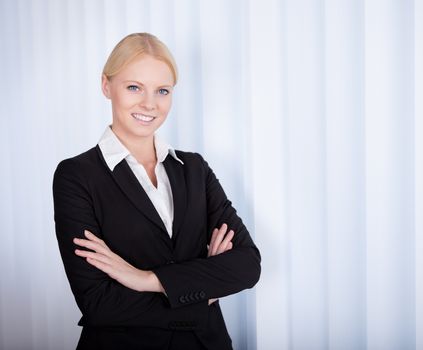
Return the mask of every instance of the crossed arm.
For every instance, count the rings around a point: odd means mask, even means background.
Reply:
[[[75,249],[75,254],[86,259],[86,261],[112,278],[124,286],[138,292],[158,292],[166,294],[165,290],[154,272],[151,271],[138,269],[127,262],[118,255],[111,251],[104,241],[96,236],[88,230],[84,231],[86,239],[74,238],[73,241],[76,245],[90,249],[92,251]],[[208,257],[218,255],[228,250],[232,249],[233,245],[231,241],[234,235],[233,229],[227,232],[228,226],[224,223],[221,227],[213,230],[212,236],[208,250]],[[209,299],[209,305],[218,299]]]
[[[129,325],[161,327],[167,329],[169,320],[184,320],[195,321],[201,327],[205,326],[207,319],[207,304],[206,300],[232,294],[253,286],[258,280],[260,273],[260,255],[244,225],[224,193],[217,179],[203,159],[203,163],[206,180],[207,214],[207,231],[212,234],[209,242],[208,257],[159,266],[150,271],[136,269],[111,251],[101,239],[101,229],[95,215],[89,187],[83,169],[76,159],[69,159],[59,164],[54,175],[53,188],[56,233],[65,270],[77,303],[83,315],[79,325]],[[191,291],[194,297],[201,294],[201,298],[191,298]],[[93,234],[83,234],[85,229]],[[87,253],[75,253],[75,247],[79,251]],[[229,227],[232,231],[226,232]]]

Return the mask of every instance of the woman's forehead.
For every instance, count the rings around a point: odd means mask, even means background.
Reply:
[[[119,72],[116,76],[120,81],[135,81],[144,84],[173,85],[174,81],[173,73],[168,65],[164,62],[153,57],[149,56],[143,56],[135,59],[131,62]]]

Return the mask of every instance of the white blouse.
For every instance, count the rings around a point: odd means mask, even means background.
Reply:
[[[172,236],[173,214],[174,216],[173,198],[170,184],[163,162],[169,154],[182,164],[184,164],[177,156],[173,148],[155,134],[154,141],[157,159],[157,163],[155,168],[155,172],[157,179],[157,189],[152,183],[143,165],[139,163],[129,151],[121,142],[111,128],[111,125],[108,125],[105,130],[98,143],[100,149],[107,164],[112,171],[119,162],[125,159],[131,169],[147,194],[162,220],[170,237]]]

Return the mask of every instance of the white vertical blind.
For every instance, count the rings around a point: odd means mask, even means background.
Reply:
[[[414,26],[413,5],[412,1],[371,1],[365,5],[365,68],[366,192],[367,281],[367,344],[370,349],[410,349],[415,347],[415,265],[414,244],[415,240],[414,209],[415,186],[414,179],[414,68]]]
[[[283,168],[288,156],[286,125],[286,121],[283,117],[287,92],[283,83],[284,58],[282,54],[283,36],[280,1],[275,0],[262,3],[256,1],[250,3],[249,14],[249,73],[250,79],[248,99],[249,117],[248,137],[250,145],[248,163],[249,167],[251,186],[248,190],[253,207],[254,229],[255,236],[262,255],[262,277],[256,293],[256,310],[257,348],[266,349],[276,348],[289,349],[289,330],[291,318],[289,300],[289,286],[292,282],[289,267],[289,257],[287,227],[282,213],[286,212],[286,204],[288,200],[287,175]],[[245,122],[240,124],[240,128],[246,126]]]
[[[423,1],[419,0],[414,3],[414,58],[414,133],[414,181],[415,185],[414,192],[414,202],[415,245],[415,274],[416,280],[415,291],[416,313],[415,317],[416,341],[416,349],[423,349],[423,332],[419,331],[423,329],[423,233],[423,195],[423,97],[423,5]]]
[[[326,151],[327,233],[328,254],[327,258],[328,270],[328,347],[332,349],[366,349],[366,247],[365,210],[366,206],[365,187],[365,175],[364,78],[364,7],[361,1],[327,1],[325,8],[325,76]]]
[[[80,316],[63,271],[54,231],[51,184],[57,162],[94,146],[111,117],[109,102],[101,95],[100,76],[103,64],[114,45],[128,33],[150,31],[167,43],[177,60],[181,78],[175,92],[173,109],[160,133],[178,149],[201,152],[216,173],[262,252],[262,277],[254,291],[246,291],[222,300],[225,318],[236,349],[340,349],[402,350],[423,349],[423,110],[423,0],[230,0],[89,0],[0,0],[0,117],[1,200],[0,205],[0,349],[74,349],[81,330],[76,324]]]

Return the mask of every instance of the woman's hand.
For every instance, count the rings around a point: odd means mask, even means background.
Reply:
[[[87,262],[109,275],[109,276],[125,286],[136,291],[165,292],[160,282],[154,272],[141,270],[134,267],[119,256],[111,251],[104,241],[97,237],[89,231],[85,229],[84,233],[87,239],[82,239],[74,238],[73,242],[78,245],[94,251],[89,251],[77,249],[75,250],[75,254],[84,258],[86,258]]]
[[[104,241],[99,238],[89,231],[85,229],[84,233],[87,239],[74,238],[74,243],[82,247],[90,249],[91,251],[76,249],[75,254],[86,259],[87,262],[109,275],[109,276],[128,288],[138,291],[160,292],[164,293],[164,289],[156,275],[150,271],[146,271],[136,268],[127,262],[118,255],[111,251]],[[217,255],[232,249],[233,245],[231,241],[234,235],[234,230],[227,231],[228,227],[223,223],[220,229],[214,228],[208,250],[208,257]],[[209,305],[215,301],[218,299],[209,299]]]
[[[223,223],[220,229],[216,228],[213,231],[209,247],[208,248],[208,257],[218,255],[229,250],[233,247],[232,239],[234,235],[234,231],[230,230],[227,234],[228,224]],[[217,300],[217,298],[212,298],[214,299],[209,299],[208,304],[210,305]]]
[[[233,245],[231,241],[234,235],[234,231],[231,230],[226,234],[228,227],[226,223],[223,223],[220,229],[216,228],[213,231],[209,247],[208,248],[208,257],[218,255],[228,250],[232,249]]]

